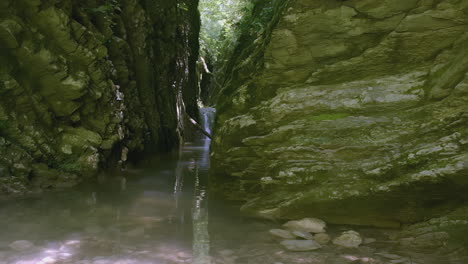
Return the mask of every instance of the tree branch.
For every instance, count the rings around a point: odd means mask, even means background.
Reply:
[[[187,118],[195,127],[196,128],[206,136],[211,139],[212,139],[212,135],[206,131],[192,118],[186,113],[185,114]]]

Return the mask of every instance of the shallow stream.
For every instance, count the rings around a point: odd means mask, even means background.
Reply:
[[[388,238],[394,230],[386,230],[337,226],[329,226],[329,233],[332,237],[352,228],[358,231],[369,242],[356,249],[345,249],[330,244],[312,252],[288,252],[267,231],[273,228],[280,228],[280,223],[242,219],[239,215],[237,206],[220,201],[212,201],[208,204],[206,185],[209,167],[209,140],[201,138],[185,145],[178,156],[161,156],[149,159],[134,169],[129,169],[124,175],[117,177],[103,177],[98,184],[88,184],[69,190],[48,193],[19,200],[5,201],[0,204],[0,264],[41,264],[64,263],[89,264],[170,264],[183,263],[206,264],[278,264],[315,263],[330,264],[353,263],[396,263],[419,264],[468,263],[459,256],[434,252],[415,252],[399,248]]]

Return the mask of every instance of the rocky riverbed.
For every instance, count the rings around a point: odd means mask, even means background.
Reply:
[[[461,246],[448,246],[440,242],[437,236],[427,235],[424,240],[424,246],[411,247],[406,244],[407,237],[398,229],[386,229],[339,225],[327,225],[324,221],[314,218],[299,219],[281,224],[262,221],[251,222],[247,220],[226,220],[231,216],[214,216],[212,223],[212,254],[215,264],[256,264],[260,263],[283,264],[335,264],[358,263],[391,264],[395,263],[412,264],[463,264],[468,262],[468,250]],[[223,225],[227,231],[217,234],[215,230],[221,230]],[[236,226],[226,228],[231,225]]]
[[[193,243],[198,243],[193,238],[191,216],[193,193],[187,188],[176,196],[172,193],[173,167],[167,160],[162,160],[167,166],[160,169],[142,169],[128,181],[123,190],[119,180],[110,179],[97,186],[85,186],[65,192],[58,192],[0,204],[0,241],[0,264],[145,264],[149,263],[168,264],[193,263]],[[343,264],[350,263],[397,264],[465,264],[468,260],[468,250],[460,245],[450,244],[448,234],[430,229],[437,223],[414,225],[403,230],[329,224],[317,217],[311,217],[286,221],[262,221],[242,218],[239,214],[239,206],[219,199],[211,199],[208,212],[209,216],[208,227],[210,264]],[[187,148],[187,168],[194,167],[189,157],[201,150],[197,148]],[[185,186],[189,186],[192,173],[189,169],[186,173]],[[449,220],[439,219],[439,226]],[[156,172],[160,177],[154,178]]]

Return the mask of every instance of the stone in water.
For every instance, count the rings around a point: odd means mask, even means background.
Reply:
[[[291,230],[308,232],[315,233],[323,233],[325,232],[326,224],[323,220],[315,218],[305,218],[301,220],[297,220],[286,222],[283,226]]]
[[[314,236],[314,240],[318,243],[322,245],[324,245],[330,242],[331,239],[329,235],[325,233],[319,233]]]
[[[270,232],[269,233],[276,237],[277,237],[285,239],[294,239],[295,237],[291,232],[286,230],[280,229],[272,229],[268,231]]]
[[[31,242],[26,240],[19,240],[10,244],[9,247],[17,251],[25,251],[33,248],[34,246],[35,245]]]
[[[321,248],[321,245],[316,242],[312,240],[285,240],[281,242],[282,247],[283,246],[290,251],[308,251],[315,250]]]
[[[308,240],[313,240],[314,238],[314,236],[308,232],[300,231],[293,231],[292,233],[294,236]]]
[[[333,240],[333,244],[348,248],[355,248],[359,247],[360,244],[362,244],[362,239],[359,233],[351,230],[349,231],[343,232],[341,235]]]

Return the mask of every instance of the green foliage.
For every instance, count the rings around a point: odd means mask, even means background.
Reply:
[[[241,31],[239,28],[241,19],[247,14],[251,13],[254,5],[248,0],[200,0],[199,8],[201,15],[202,26],[200,34],[200,41],[202,56],[206,56],[207,52],[211,56],[214,61],[217,61],[221,55],[233,48]]]

